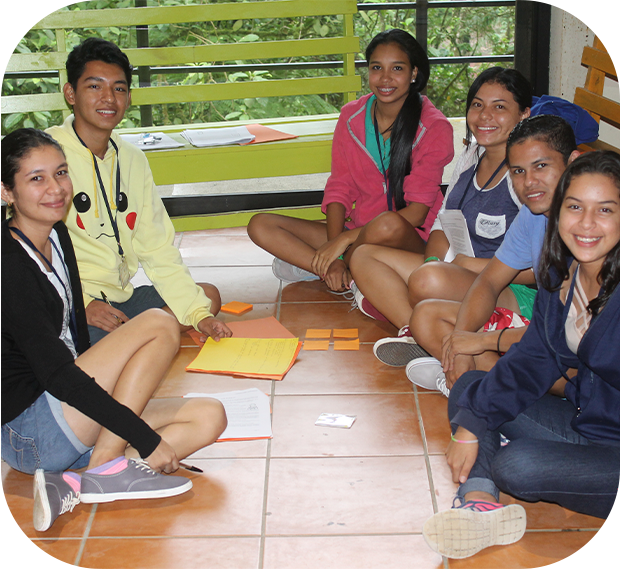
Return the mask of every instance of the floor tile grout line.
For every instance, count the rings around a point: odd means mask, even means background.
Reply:
[[[268,439],[265,461],[265,472],[263,498],[263,502],[261,516],[261,526],[259,552],[259,560],[258,569],[263,569],[264,559],[264,555],[267,512],[267,505],[269,485],[270,464],[272,439]],[[273,423],[273,413],[275,397],[275,381],[272,381],[272,386],[270,398],[271,412],[271,420]]]
[[[90,532],[91,531],[98,505],[94,504],[91,510],[81,541],[78,551],[75,558],[74,565],[79,566],[81,559],[83,555]]]
[[[422,441],[424,453],[424,458],[426,466],[430,495],[434,513],[438,513],[438,506],[436,497],[434,484],[427,443],[423,420],[419,403],[417,385],[414,388],[414,397],[416,404],[416,409]],[[444,569],[449,569],[449,564],[448,559],[444,556],[442,556],[442,560]]]

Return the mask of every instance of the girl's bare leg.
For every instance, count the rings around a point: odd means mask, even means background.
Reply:
[[[202,448],[215,442],[227,426],[227,421],[224,407],[218,400],[211,398],[156,398],[149,401],[141,416],[149,426],[159,433],[162,437],[174,450],[180,460]],[[139,457],[138,453],[133,447],[128,447],[125,455],[129,457]]]
[[[76,364],[117,400],[133,410],[137,415],[141,415],[162,379],[179,347],[179,327],[176,319],[158,309],[149,310],[130,320],[104,338],[76,359]],[[63,410],[66,421],[79,439],[86,445],[95,446],[88,468],[93,468],[124,454],[127,442],[109,431],[71,406],[63,403]]]
[[[357,249],[351,260],[350,268],[354,281],[362,293],[374,307],[382,313],[391,323],[400,328],[408,324],[412,310],[409,304],[407,283],[410,273],[423,263],[423,254],[374,245],[366,244]]]
[[[426,244],[412,225],[403,217],[395,212],[384,212],[371,221],[362,228],[357,239],[350,248],[348,254],[350,258],[356,248],[364,244],[371,244],[403,250],[416,253],[423,254]]]
[[[248,234],[253,242],[276,257],[303,269],[311,272],[311,262],[318,248],[327,242],[327,227],[325,223],[300,219],[276,214],[261,213],[252,217],[248,225]]]
[[[432,262],[421,266],[410,275],[408,280],[409,300],[410,304],[413,308],[420,302],[427,299],[437,299],[457,301],[460,303],[479,274],[452,263]],[[519,307],[515,297],[510,289],[504,289],[500,295],[497,305],[504,307],[519,313]]]

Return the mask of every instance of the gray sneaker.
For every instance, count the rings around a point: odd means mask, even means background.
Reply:
[[[277,258],[274,258],[272,265],[272,269],[275,276],[279,279],[285,282],[290,283],[319,280],[318,276],[310,272]]]
[[[122,462],[116,472],[108,474],[102,474],[85,471],[82,476],[81,499],[82,503],[103,503],[118,500],[159,498],[175,496],[186,492],[192,488],[192,481],[186,478],[177,476],[169,476],[157,473],[151,469],[145,461],[140,459],[129,459],[124,466]]]
[[[41,532],[48,530],[59,516],[67,512],[71,512],[80,501],[80,477],[74,472],[46,472],[42,469],[36,469],[33,485],[34,495],[33,518],[33,524],[36,531]]]
[[[426,389],[440,391],[444,396],[449,397],[450,391],[446,384],[446,379],[440,362],[435,357],[424,357],[415,359],[408,363],[406,367],[406,373],[409,380],[416,385]]]

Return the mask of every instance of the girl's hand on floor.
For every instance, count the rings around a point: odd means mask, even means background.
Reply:
[[[209,317],[200,321],[198,325],[199,331],[207,336],[211,336],[217,343],[222,338],[232,337],[232,332],[225,323],[214,317]]]
[[[467,481],[471,470],[476,460],[478,453],[478,443],[461,443],[451,440],[446,451],[447,463],[451,469],[453,482],[462,484]],[[476,438],[471,432],[459,426],[453,437],[458,440],[475,440]]]
[[[151,469],[157,472],[163,472],[167,474],[175,472],[180,466],[179,461],[173,448],[162,439],[160,443],[153,452],[152,454],[146,457],[146,461]]]

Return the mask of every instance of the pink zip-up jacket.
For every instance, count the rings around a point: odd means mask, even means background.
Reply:
[[[327,204],[336,202],[345,205],[347,221],[346,226],[351,229],[363,226],[388,209],[383,174],[366,148],[365,117],[367,101],[373,95],[369,94],[345,105],[342,109],[334,134],[332,150],[331,174],[326,184],[321,210],[326,213]],[[443,199],[440,187],[444,167],[452,160],[454,155],[453,132],[452,126],[445,117],[424,95],[419,127],[412,146],[411,171],[404,179],[404,197],[408,205],[411,201],[429,206],[429,211],[422,227],[416,228],[421,237],[426,241]]]

